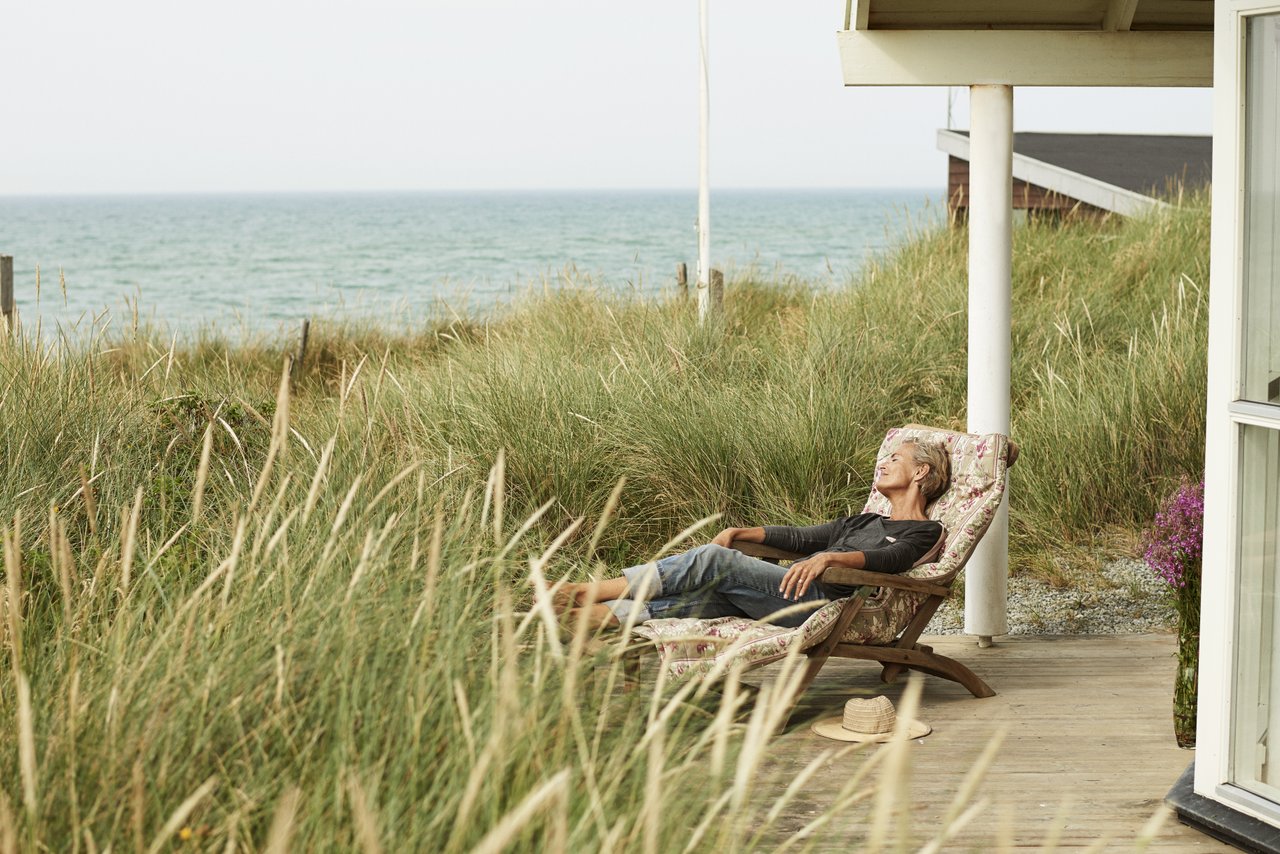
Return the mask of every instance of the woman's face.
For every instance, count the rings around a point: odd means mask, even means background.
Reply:
[[[926,467],[916,465],[912,460],[912,445],[904,444],[897,449],[886,459],[877,466],[875,486],[882,493],[889,491],[906,489],[910,485],[917,474]]]

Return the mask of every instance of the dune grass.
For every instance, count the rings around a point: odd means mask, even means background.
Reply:
[[[642,301],[579,288],[534,296],[498,319],[457,319],[405,334],[317,323],[307,359],[290,388],[282,342],[220,340],[213,332],[179,345],[157,331],[0,342],[0,516],[5,524],[4,636],[10,671],[0,686],[0,850],[160,850],[182,840],[201,848],[453,850],[517,848],[696,850],[757,845],[790,782],[758,777],[767,735],[780,720],[777,699],[722,695],[701,682],[651,693],[621,692],[618,658],[559,640],[537,583],[642,561],[722,524],[814,521],[861,509],[876,448],[887,426],[913,421],[963,428],[965,401],[965,233],[925,232],[838,292],[751,281],[731,283],[723,319],[701,328],[679,300]],[[1011,485],[1013,569],[1051,574],[1064,550],[1125,549],[1173,482],[1202,468],[1208,209],[1196,200],[1143,220],[1018,228],[1015,245],[1013,434],[1024,450]]]

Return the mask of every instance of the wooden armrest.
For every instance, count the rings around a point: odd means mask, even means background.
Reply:
[[[805,555],[758,543],[741,540],[733,540],[730,547],[747,555],[773,561],[782,560],[797,560]]]
[[[833,566],[826,569],[821,578],[823,583],[847,586],[863,586],[887,587],[946,597],[951,589],[928,580],[864,570]]]

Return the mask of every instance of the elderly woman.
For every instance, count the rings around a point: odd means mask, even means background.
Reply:
[[[557,592],[556,607],[572,622],[584,618],[588,627],[616,627],[631,617],[637,622],[658,618],[746,616],[790,627],[798,626],[825,601],[849,595],[851,589],[822,582],[825,569],[834,566],[897,574],[908,569],[932,550],[942,534],[941,524],[925,517],[926,506],[944,492],[949,480],[949,456],[941,444],[905,442],[877,466],[875,487],[891,503],[888,517],[868,512],[809,527],[773,526],[723,529],[709,544],[653,562],[625,569],[621,576],[597,582],[561,585]],[[730,547],[735,540],[761,543],[808,556],[784,568],[743,554]],[[803,603],[813,603],[809,608],[793,607]]]

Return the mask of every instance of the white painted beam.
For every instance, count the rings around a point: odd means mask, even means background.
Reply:
[[[1012,212],[1013,88],[1005,85],[978,85],[970,88],[971,139],[969,228],[968,365],[967,429],[973,433],[1010,433]],[[965,633],[978,636],[980,646],[990,645],[993,636],[1007,634],[1008,516],[1009,491],[965,570]]]
[[[1213,34],[1205,32],[1125,32],[997,30],[852,30],[837,32],[845,86],[886,85],[967,86],[977,84],[1041,86],[1124,86],[1205,87],[1213,85]]]
[[[1106,31],[1127,31],[1131,28],[1138,4],[1138,0],[1109,0],[1104,17],[1102,28]]]
[[[849,2],[856,2],[854,15],[853,28],[864,31],[868,29],[869,21],[869,15],[871,0],[849,0]],[[845,29],[850,29],[847,25]]]
[[[1014,152],[1012,159],[1012,177],[1044,188],[1099,208],[1126,216],[1136,216],[1168,205],[1163,201],[1071,170]],[[965,160],[970,161],[970,141],[968,136],[950,130],[938,130],[937,145],[941,151]]]
[[[699,10],[699,82],[699,190],[698,213],[698,262],[696,276],[697,310],[700,323],[705,322],[708,316],[717,309],[710,287],[710,236],[709,161],[709,122],[710,116],[709,95],[708,44],[708,0],[701,0]]]
[[[1194,793],[1217,801],[1232,778],[1231,735],[1238,710],[1234,688],[1237,657],[1237,607],[1239,565],[1236,558],[1238,522],[1236,505],[1239,429],[1229,410],[1238,395],[1242,299],[1240,278],[1244,261],[1243,245],[1245,77],[1243,30],[1245,23],[1235,3],[1215,4],[1217,82],[1213,99],[1213,135],[1211,207],[1211,243],[1207,362],[1204,513],[1199,671]]]

